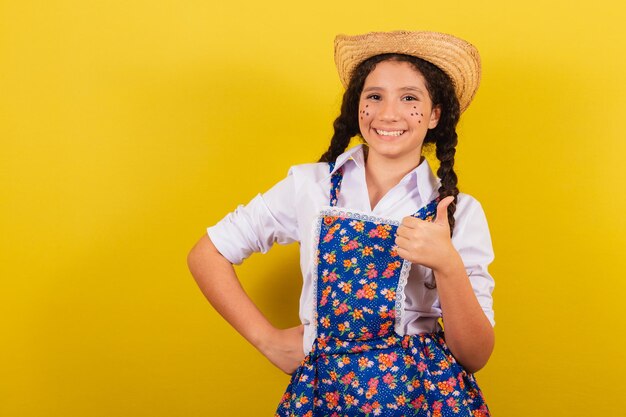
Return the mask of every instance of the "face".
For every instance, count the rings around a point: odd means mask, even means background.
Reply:
[[[421,158],[421,149],[428,129],[436,127],[440,114],[439,107],[433,108],[424,77],[409,62],[389,61],[379,62],[366,79],[359,103],[359,127],[362,135],[369,147],[368,157],[393,159],[398,162],[418,164]]]

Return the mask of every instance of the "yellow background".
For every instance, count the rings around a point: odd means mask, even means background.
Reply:
[[[206,227],[285,176],[290,165],[315,161],[326,148],[342,93],[331,56],[334,34],[399,29],[430,29],[456,34],[476,44],[483,56],[483,80],[476,99],[461,120],[458,165],[461,188],[483,202],[490,224],[497,259],[491,270],[496,279],[496,349],[488,365],[476,375],[495,417],[624,415],[625,336],[626,144],[623,130],[626,90],[626,14],[617,1],[458,1],[436,2],[362,0],[301,2],[181,1],[13,1],[0,1],[0,416],[271,416],[288,380],[228,326],[204,299],[187,270],[185,256]],[[252,297],[278,326],[296,325],[300,281],[296,244],[252,257],[237,271]]]

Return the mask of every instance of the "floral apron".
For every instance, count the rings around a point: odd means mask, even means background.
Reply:
[[[322,210],[316,222],[316,242],[314,287],[316,292],[316,338],[311,351],[294,373],[276,412],[276,416],[334,417],[353,416],[463,416],[484,417],[491,416],[473,374],[467,373],[455,360],[445,343],[443,332],[400,336],[397,331],[404,308],[404,290],[411,264],[396,253],[395,236],[400,222],[352,212],[336,207],[343,171],[339,168],[331,177],[330,207]],[[436,199],[418,211],[414,216],[430,222],[435,217],[437,203]]]

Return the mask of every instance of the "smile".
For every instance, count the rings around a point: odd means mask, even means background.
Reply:
[[[391,131],[387,131],[383,130],[375,129],[376,133],[382,136],[399,136],[405,132],[404,130]]]

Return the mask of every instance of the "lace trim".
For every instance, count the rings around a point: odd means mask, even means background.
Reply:
[[[408,277],[411,269],[412,263],[407,260],[403,260],[403,264],[401,270],[397,288],[396,293],[395,309],[396,317],[394,327],[395,332],[401,335],[402,327],[402,320],[404,316],[406,301],[405,287],[408,281]]]

